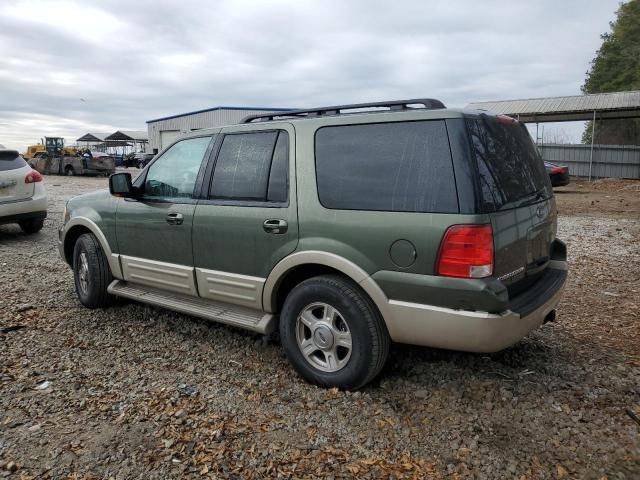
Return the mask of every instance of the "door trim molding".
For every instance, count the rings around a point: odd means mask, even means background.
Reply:
[[[198,296],[198,292],[196,286],[193,267],[170,263],[163,262],[137,257],[133,257],[125,255],[120,255],[120,260],[122,265],[123,279],[128,282],[157,288],[163,290],[171,291],[192,296]]]
[[[196,268],[195,272],[199,293],[202,298],[226,302],[262,310],[262,295],[264,284],[266,279],[258,277],[200,268]]]

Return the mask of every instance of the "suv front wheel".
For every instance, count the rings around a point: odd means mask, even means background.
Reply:
[[[323,387],[336,387],[348,390],[355,390],[367,384],[380,372],[387,358],[390,340],[384,323],[372,302],[354,283],[336,274],[310,278],[296,286],[286,298],[280,317],[280,334],[282,343],[288,358],[300,375],[310,382]]]
[[[113,279],[106,257],[95,235],[87,233],[79,236],[74,246],[73,259],[73,269],[76,293],[80,301],[85,307],[92,308],[103,308],[111,305],[114,301],[114,297],[107,292],[107,287]]]

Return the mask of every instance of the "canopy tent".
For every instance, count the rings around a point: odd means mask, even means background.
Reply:
[[[484,110],[513,117],[524,123],[560,122],[573,121],[592,121],[591,149],[589,167],[589,179],[591,179],[591,169],[593,161],[593,145],[597,120],[617,119],[640,118],[640,90],[628,91],[572,96],[477,102],[467,104],[466,109]]]

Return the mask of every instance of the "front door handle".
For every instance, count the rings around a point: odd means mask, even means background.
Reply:
[[[183,222],[184,218],[182,214],[178,213],[169,213],[166,218],[166,222],[171,225],[181,225]]]
[[[264,231],[268,233],[277,234],[285,234],[288,228],[288,225],[286,221],[281,219],[269,219],[264,221],[263,226]]]

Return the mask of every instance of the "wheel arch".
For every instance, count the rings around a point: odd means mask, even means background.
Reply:
[[[384,318],[387,308],[388,299],[384,293],[370,275],[354,263],[338,255],[320,251],[305,251],[292,254],[279,262],[273,269],[266,280],[263,291],[263,306],[266,311],[272,313],[278,313],[288,293],[300,282],[312,277],[325,274],[339,274],[348,278],[358,285],[370,298]]]
[[[90,233],[94,234],[103,250],[114,278],[122,279],[122,274],[118,255],[113,253],[105,236],[96,223],[85,217],[73,217],[65,226],[65,232],[63,240],[63,245],[65,260],[69,265],[73,266],[73,252],[76,241],[83,233]]]

